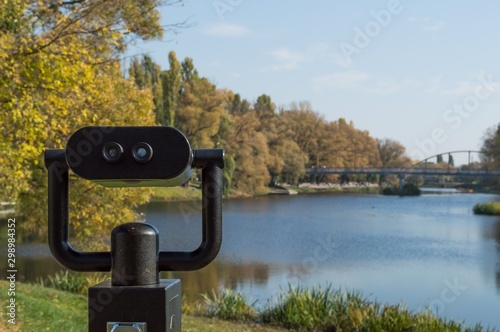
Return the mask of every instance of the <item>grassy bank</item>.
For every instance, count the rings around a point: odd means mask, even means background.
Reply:
[[[268,302],[262,311],[257,311],[242,294],[228,290],[203,295],[200,302],[187,304],[183,303],[183,332],[214,331],[224,332],[233,331],[262,331],[266,332],[291,330],[302,331],[473,331],[494,331],[484,328],[479,324],[473,327],[465,327],[461,322],[447,321],[436,317],[429,312],[414,313],[400,305],[383,305],[366,300],[359,292],[348,292],[328,287],[322,289],[318,287],[313,289],[290,288]],[[82,332],[87,331],[87,300],[85,296],[40,286],[17,283],[16,295],[17,313],[15,327],[3,320],[0,331],[7,326],[6,331],[63,331]],[[5,302],[8,285],[6,281],[0,281],[0,291]]]
[[[192,183],[187,187],[160,187],[154,188],[154,193],[151,199],[152,202],[165,201],[177,201],[200,200],[202,196],[199,183]],[[378,194],[378,187],[359,186],[345,187],[340,187],[336,186],[316,188],[305,187],[287,186],[286,189],[293,190],[300,194],[332,193],[363,193]],[[276,188],[264,188],[261,192],[253,193],[239,191],[232,188],[226,198],[246,198],[267,195]]]
[[[476,204],[473,209],[474,214],[487,215],[496,215],[500,216],[500,202],[491,202],[487,203],[481,204]]]
[[[314,188],[302,186],[301,187],[293,186],[288,186],[287,189],[294,190],[298,192],[296,193],[303,194],[310,194],[333,193],[361,193],[365,194],[368,193],[373,194],[377,194],[379,191],[378,187],[373,186],[373,187],[364,186],[342,187],[335,186],[327,187]]]
[[[153,189],[154,191],[151,201],[172,201],[201,200],[201,190],[199,189],[199,185],[191,185],[187,187],[156,187]]]
[[[17,282],[16,287],[16,325],[7,322],[7,316],[2,311],[2,319],[0,327],[0,331],[13,331],[26,332],[30,331],[77,332],[87,332],[87,300],[86,296],[71,293],[35,285],[25,284]],[[184,314],[182,322],[183,326],[182,332],[224,332],[235,331],[260,332],[285,331],[278,329],[251,322],[247,323],[230,322],[206,317],[195,317]],[[6,303],[8,285],[6,281],[0,281],[0,291],[2,295],[2,303]]]

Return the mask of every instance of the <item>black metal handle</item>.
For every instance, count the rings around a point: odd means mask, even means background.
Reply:
[[[193,149],[194,156],[193,161],[193,167],[202,169],[202,241],[199,247],[191,252],[159,252],[159,271],[187,271],[199,269],[209,264],[217,255],[220,249],[222,241],[222,169],[224,165],[224,149]],[[48,169],[48,202],[49,246],[52,254],[59,263],[68,268],[77,271],[111,271],[111,252],[81,252],[74,250],[68,241],[68,229],[69,225],[68,206],[69,167],[66,162],[64,150],[47,150],[44,155],[46,168]]]

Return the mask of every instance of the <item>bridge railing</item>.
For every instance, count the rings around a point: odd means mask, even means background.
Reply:
[[[500,176],[500,170],[478,169],[454,168],[385,168],[363,167],[349,168],[327,167],[310,167],[312,168],[306,168],[306,174],[319,174],[323,175],[330,174],[378,174],[385,175],[389,174],[402,175],[441,175],[464,176]]]

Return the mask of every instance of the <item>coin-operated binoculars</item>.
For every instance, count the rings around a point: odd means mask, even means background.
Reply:
[[[192,149],[186,137],[177,129],[170,127],[85,127],[75,132],[69,139],[65,150],[46,150],[45,155],[45,164],[48,170],[49,244],[52,254],[61,265],[76,271],[111,271],[111,279],[89,288],[88,298],[89,332],[167,332],[181,331],[181,284],[179,279],[159,279],[159,271],[187,271],[199,269],[210,263],[218,254],[222,240],[222,173],[224,153],[223,149]],[[78,176],[108,187],[175,186],[185,184],[195,168],[202,168],[202,241],[199,247],[191,252],[169,252],[159,251],[159,233],[154,226],[143,223],[125,223],[115,228],[111,234],[111,252],[81,252],[74,250],[68,241],[68,205],[69,169]]]

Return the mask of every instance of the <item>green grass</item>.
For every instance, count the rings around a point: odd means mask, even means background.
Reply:
[[[488,203],[480,204],[476,204],[473,209],[474,214],[489,215],[500,215],[500,202],[490,202]]]
[[[101,282],[109,278],[109,273],[97,272],[84,274],[66,271],[56,272],[53,276],[48,276],[46,279],[38,278],[38,283],[42,286],[54,288],[63,291],[83,295],[87,295],[87,289],[91,286]]]
[[[203,296],[204,301],[187,307],[183,302],[182,332],[198,332],[261,331],[266,332],[291,330],[302,331],[378,331],[382,332],[401,331],[471,331],[495,331],[491,329],[485,329],[479,324],[468,328],[462,322],[449,321],[436,317],[429,311],[414,313],[402,305],[384,305],[366,300],[359,292],[344,291],[330,287],[323,288],[315,287],[309,289],[303,288],[290,288],[283,292],[273,301],[269,301],[263,311],[258,313],[242,294],[229,290],[225,290],[219,293],[213,292]],[[87,332],[87,298],[81,295],[35,285],[26,284],[18,282],[16,286],[17,323],[14,327],[7,323],[5,314],[3,316],[0,331],[18,331]],[[0,280],[0,289],[3,301],[7,300],[8,283]],[[237,322],[219,319],[241,320]]]
[[[87,332],[87,300],[86,296],[71,293],[36,285],[17,282],[16,287],[16,298],[17,308],[16,325],[7,324],[7,317],[3,312],[0,322],[0,331],[39,332],[45,331],[58,332]],[[234,331],[255,332],[262,332],[285,331],[285,330],[251,322],[241,323],[226,321],[204,317],[195,317],[183,314],[182,323],[182,332],[230,332]],[[2,303],[6,303],[8,285],[7,281],[0,281],[0,290]]]
[[[164,201],[187,200],[201,200],[201,191],[198,186],[194,185],[190,185],[189,187],[155,187],[153,197],[152,195],[151,201]]]
[[[202,294],[205,305],[205,314],[209,317],[216,317],[224,320],[245,321],[256,320],[258,313],[253,307],[255,303],[248,305],[246,297],[242,294],[234,291],[230,289],[226,289],[218,293],[213,290],[208,294]]]
[[[78,295],[40,286],[16,282],[16,326],[7,323],[7,316],[2,313],[2,321],[0,326],[9,328],[5,331],[62,331],[73,332],[86,331],[87,327],[87,299],[82,295]],[[8,285],[6,281],[0,281],[0,291],[2,295],[2,304],[7,300],[7,291]]]
[[[314,287],[310,289],[290,288],[286,291],[282,292],[274,302],[269,302],[266,309],[262,314],[262,319],[265,323],[301,331],[345,331],[432,331],[485,331],[480,324],[473,327],[465,327],[461,322],[447,321],[432,315],[430,311],[415,314],[402,305],[388,306],[366,300],[359,292],[342,291],[338,289]]]

